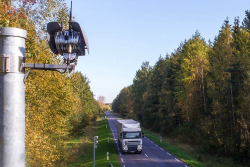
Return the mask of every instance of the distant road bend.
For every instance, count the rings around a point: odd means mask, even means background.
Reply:
[[[115,144],[116,150],[117,151],[121,167],[188,167],[187,165],[156,144],[150,140],[145,136],[143,139],[143,150],[141,154],[127,153],[129,154],[122,154],[121,148],[119,147],[117,137],[117,132],[116,128],[117,120],[118,118],[114,116],[114,115],[107,111],[106,114],[112,133]]]

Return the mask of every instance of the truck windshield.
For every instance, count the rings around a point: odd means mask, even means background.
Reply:
[[[124,132],[123,135],[123,139],[130,139],[141,138],[141,132]]]

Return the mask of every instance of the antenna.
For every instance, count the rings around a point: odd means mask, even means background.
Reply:
[[[73,22],[72,21],[72,0],[71,3],[70,14],[69,23],[70,22]],[[69,35],[71,36],[72,35],[71,33],[72,25],[71,27],[70,23],[69,24]]]
[[[71,4],[70,15],[70,20],[69,20],[71,23],[72,19],[72,2],[71,0]]]

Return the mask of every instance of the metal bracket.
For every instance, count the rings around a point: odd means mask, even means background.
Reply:
[[[22,66],[24,68],[30,68],[30,69],[26,74],[24,78],[24,84],[28,76],[32,69],[33,71],[33,69],[40,70],[46,70],[57,71],[63,74],[64,73],[68,70],[70,71],[68,72],[70,72],[75,69],[75,65],[68,65],[70,66],[65,65],[49,64],[43,64],[27,63],[23,63]],[[61,72],[58,70],[63,69],[64,71],[65,72]]]
[[[23,70],[22,65],[25,61],[25,57],[19,56],[2,55],[0,55],[0,73],[24,73],[24,68]]]
[[[9,56],[8,55],[4,56],[6,55],[0,55],[0,72],[8,72],[9,70]]]
[[[71,69],[73,70],[75,66],[73,65],[68,65],[70,66],[65,65],[51,64],[43,64],[27,63],[23,63],[23,66],[21,67],[26,68],[30,68],[44,70],[53,70],[64,69],[68,68],[66,69]]]

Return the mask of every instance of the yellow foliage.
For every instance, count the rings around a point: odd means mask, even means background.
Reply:
[[[64,143],[68,138],[73,126],[72,122],[76,119],[77,127],[84,128],[80,125],[86,125],[88,121],[96,117],[99,110],[98,105],[94,98],[89,86],[87,78],[78,72],[71,75],[63,75],[55,71],[32,70],[26,81],[25,93],[26,105],[26,126],[25,124],[26,160],[27,166],[34,167],[40,167],[60,166],[64,163],[65,155]],[[9,5],[8,1],[4,2],[0,2],[0,27],[13,27],[27,29],[27,35],[25,52],[26,62],[29,63],[37,63],[56,64],[61,61],[59,58],[51,57],[51,53],[46,40],[38,37],[37,29],[34,24],[36,20],[28,19],[24,12],[24,9],[15,9]],[[57,3],[54,1],[49,1],[46,3]],[[58,3],[58,7],[63,6]],[[65,12],[68,10],[63,10],[61,12]]]

